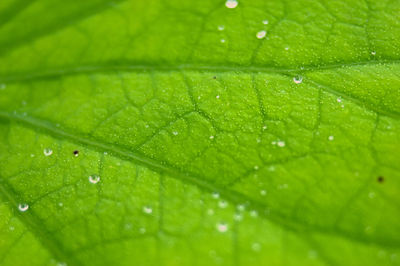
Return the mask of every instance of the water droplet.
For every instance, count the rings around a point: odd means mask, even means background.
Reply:
[[[261,250],[261,245],[258,243],[253,243],[252,246],[252,250],[257,252]]]
[[[280,184],[282,185],[278,185],[278,189],[287,189],[288,188],[288,184]]]
[[[10,231],[14,231],[15,227],[14,226],[10,226],[9,229]]]
[[[218,95],[217,94],[216,99],[219,99],[221,97]]]
[[[266,25],[270,22],[268,20],[264,20],[261,22],[265,25]]]
[[[267,126],[265,124],[262,129],[265,130],[267,129]]]
[[[34,154],[30,154],[31,159],[32,158],[36,156]]]
[[[172,135],[176,135],[174,136],[178,135],[178,132],[176,131],[171,132],[174,134]]]
[[[375,56],[376,55],[376,51],[371,51],[371,55]]]
[[[257,165],[255,165],[254,168],[254,170],[259,170],[259,166]]]
[[[267,32],[264,30],[257,32],[256,36],[258,40],[259,39],[262,39],[266,37]]]
[[[213,198],[218,199],[220,196],[218,192],[213,192],[212,195]]]
[[[260,194],[263,196],[267,195],[267,191],[266,190],[262,190],[261,189]]]
[[[214,140],[214,136],[212,134],[209,138],[212,140],[213,138]]]
[[[277,145],[280,147],[284,147],[285,146],[285,142],[283,141],[277,141]]]
[[[257,217],[258,216],[258,212],[255,210],[251,210],[250,212],[250,216],[253,217]]]
[[[63,207],[63,203],[61,202],[59,202],[58,205],[59,207]]]
[[[221,43],[225,43],[226,42],[225,39],[221,39],[220,41]]]
[[[226,7],[232,9],[237,7],[238,3],[238,1],[236,0],[227,0],[225,4]]]
[[[144,206],[143,208],[143,212],[147,214],[151,214],[153,212],[152,208],[148,206]]]
[[[375,192],[369,192],[368,197],[372,199],[375,198],[376,195]]]
[[[233,216],[234,220],[239,221],[241,221],[243,218],[242,214],[241,214],[238,213],[234,214],[234,218]]]
[[[332,135],[328,137],[329,142],[330,141],[333,141],[334,139],[334,135],[333,137]]]
[[[140,229],[139,227],[139,232],[142,234],[146,233],[146,228],[142,227]]]
[[[303,77],[301,76],[295,76],[293,79],[294,83],[297,84],[298,84],[302,83]]]
[[[342,99],[341,98],[337,98],[337,102],[340,103],[342,102]]]
[[[208,209],[207,212],[207,214],[211,216],[214,215],[214,210],[212,209]]]
[[[43,151],[43,152],[45,156],[49,156],[53,154],[53,150],[49,148],[45,148]]]
[[[239,204],[236,206],[237,210],[242,211],[246,210],[245,209],[245,205],[243,204]]]
[[[222,200],[218,202],[218,206],[221,208],[226,208],[228,206],[228,202],[227,202],[223,200]]]
[[[55,265],[60,266],[67,266],[67,263],[63,262],[59,262]]]
[[[73,153],[75,157],[78,157],[79,155],[79,151],[78,150],[74,150]]]
[[[227,231],[228,229],[228,225],[226,223],[220,222],[222,223],[218,223],[217,226],[216,224],[217,228],[218,231],[223,233]]]
[[[18,206],[19,211],[24,212],[28,210],[29,209],[29,205],[25,203],[20,203]]]
[[[219,31],[223,31],[225,29],[224,25],[219,25],[218,28]]]
[[[90,175],[89,178],[88,177],[90,183],[95,184],[99,182],[100,180],[100,176],[96,175]]]
[[[289,47],[287,47],[283,48],[287,51],[289,50]]]

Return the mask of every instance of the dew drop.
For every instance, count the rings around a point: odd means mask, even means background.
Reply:
[[[376,194],[373,192],[369,192],[368,197],[371,199],[375,198]]]
[[[20,203],[18,206],[19,211],[24,212],[28,210],[29,209],[29,205],[25,203]]]
[[[246,210],[245,209],[245,205],[243,204],[239,204],[236,206],[237,210],[242,211]]]
[[[100,180],[100,176],[96,175],[90,175],[88,178],[89,182],[93,184],[95,184],[99,182]]]
[[[45,156],[49,156],[53,154],[53,150],[49,148],[45,148],[43,151],[43,152]]]
[[[219,25],[218,28],[219,31],[223,31],[225,29],[224,25]]]
[[[261,250],[261,245],[258,243],[253,243],[252,246],[252,250],[257,252]]]
[[[238,5],[238,1],[236,0],[227,0],[225,4],[226,7],[232,9],[237,7]]]
[[[258,217],[258,212],[255,210],[251,210],[250,212],[250,216],[253,217]]]
[[[277,145],[280,147],[285,147],[285,142],[283,141],[277,141]]]
[[[267,195],[267,191],[266,190],[262,190],[261,189],[260,194],[263,196]]]
[[[254,170],[259,170],[259,166],[257,165],[255,165],[254,168]]]
[[[213,138],[214,140],[214,136],[212,134],[209,138],[212,140]]]
[[[218,192],[213,192],[212,195],[213,198],[218,199],[220,196]]]
[[[152,208],[148,206],[144,206],[143,208],[143,212],[147,214],[151,214],[153,212]]]
[[[218,223],[216,226],[218,231],[224,233],[225,231],[226,233],[228,229],[228,225],[226,223],[220,222],[222,223]]]
[[[287,51],[289,50],[289,47],[287,47],[283,48]]]
[[[207,212],[208,215],[210,216],[214,215],[214,210],[212,209],[208,209]]]
[[[243,217],[242,214],[241,214],[238,213],[234,214],[234,218],[233,216],[234,220],[238,221],[242,221]]]
[[[262,39],[266,37],[266,33],[268,33],[264,30],[257,32],[256,36],[258,40],[259,39]]]
[[[302,83],[303,77],[301,76],[295,76],[293,79],[294,83],[297,84],[298,84]]]
[[[218,95],[217,94],[216,99],[219,99],[220,97],[220,95]]]
[[[376,51],[371,51],[371,55],[375,56],[376,55]]]
[[[173,135],[177,136],[175,135],[178,135],[178,132],[176,131],[172,132],[173,134]]]
[[[330,141],[333,141],[334,139],[334,135],[333,137],[332,135],[328,137],[329,142]]]
[[[228,204],[226,201],[222,200],[218,202],[218,206],[221,208],[225,208],[229,205]]]
[[[146,233],[146,228],[142,227],[140,229],[139,227],[139,232],[142,234]]]
[[[262,129],[265,130],[267,129],[267,126],[265,124]]]
[[[10,231],[14,231],[15,227],[14,226],[10,226],[9,229]]]
[[[61,202],[59,202],[58,205],[59,207],[63,207],[63,203]]]
[[[220,41],[221,43],[225,43],[226,42],[225,39],[221,39]]]
[[[268,20],[264,20],[261,22],[265,25],[266,25],[270,22]]]
[[[79,155],[79,151],[78,150],[74,150],[73,153],[75,157],[78,157]]]

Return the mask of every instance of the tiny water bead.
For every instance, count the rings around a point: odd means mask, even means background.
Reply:
[[[295,76],[293,79],[293,80],[295,84],[299,84],[302,83],[303,79],[303,77],[301,76]]]
[[[147,206],[143,206],[143,212],[147,214],[151,214],[153,211],[151,207]]]
[[[214,140],[214,136],[212,134],[209,138],[212,140],[213,138]]]
[[[176,135],[175,136],[179,134],[177,131],[171,132],[174,134],[172,135]]]
[[[266,190],[262,190],[261,189],[260,194],[263,196],[267,195],[267,191]]]
[[[225,28],[225,26],[223,25],[219,25],[218,28],[219,31],[223,31]]]
[[[337,102],[340,103],[342,102],[342,99],[341,98],[337,98]]]
[[[90,183],[95,184],[99,182],[100,180],[100,176],[96,175],[90,175],[89,178],[88,177]]]
[[[74,150],[73,153],[75,157],[78,157],[79,155],[79,151],[78,150]]]
[[[28,210],[29,209],[29,205],[25,203],[20,203],[18,206],[19,211],[24,212]]]
[[[224,201],[226,200],[222,200],[218,202],[218,206],[221,208],[226,208],[228,206],[228,202]]]
[[[53,150],[49,148],[45,148],[43,151],[43,152],[45,156],[49,156],[53,154]]]
[[[330,141],[333,141],[334,139],[334,135],[333,137],[332,135],[328,137],[329,142]]]
[[[371,51],[371,55],[375,56],[376,55],[376,51]]]
[[[255,210],[251,210],[250,212],[250,216],[253,217],[258,217],[258,212]]]
[[[257,252],[261,250],[261,245],[258,243],[253,243],[252,246],[252,250]]]
[[[233,217],[234,220],[237,221],[241,221],[243,219],[243,215],[239,213],[235,213]]]
[[[227,0],[225,4],[226,7],[232,9],[237,7],[238,5],[238,1],[236,0]]]
[[[226,42],[225,39],[221,39],[220,41],[221,43],[225,43]]]
[[[268,33],[264,30],[257,32],[256,36],[258,40],[259,39],[262,39],[266,37],[266,33]]]
[[[238,204],[236,207],[238,211],[244,211],[245,209],[245,205],[243,204]]]
[[[210,216],[214,215],[214,210],[212,209],[208,209],[207,212],[208,215]]]
[[[284,141],[277,141],[277,145],[280,147],[284,147],[286,145]]]
[[[226,233],[228,229],[228,225],[225,223],[224,222],[220,222],[219,224],[218,222],[216,226],[218,231],[224,233],[225,231]]]
[[[265,25],[266,25],[270,22],[268,20],[264,20],[261,22]]]
[[[220,196],[218,192],[214,192],[213,191],[212,196],[214,199],[218,199]]]

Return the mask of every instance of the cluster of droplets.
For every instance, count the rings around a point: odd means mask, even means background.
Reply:
[[[230,9],[233,9],[237,7],[238,5],[238,1],[236,0],[228,0],[225,2],[225,6]]]
[[[95,174],[91,175],[88,177],[89,182],[93,184],[97,184],[100,180],[100,176]]]

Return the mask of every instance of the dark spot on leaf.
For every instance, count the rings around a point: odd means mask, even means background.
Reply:
[[[377,180],[379,183],[383,183],[384,181],[384,177],[383,176],[379,176],[377,179]]]
[[[73,153],[76,157],[77,156],[79,155],[79,151],[78,150],[74,150]]]
[[[217,79],[217,77],[215,76],[213,76],[213,79]]]

